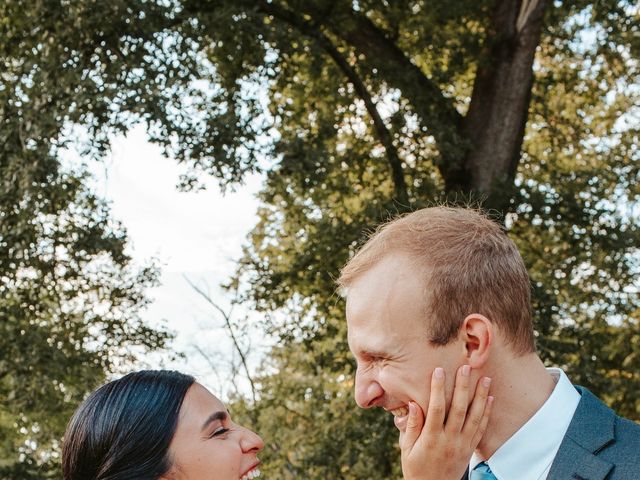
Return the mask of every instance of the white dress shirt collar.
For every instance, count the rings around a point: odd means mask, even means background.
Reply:
[[[555,368],[547,369],[556,381],[556,385],[551,395],[538,411],[486,461],[489,467],[498,480],[537,480],[544,479],[547,475],[580,400],[580,395],[562,370]],[[482,460],[474,453],[470,463],[470,472]],[[500,414],[495,409],[493,415]]]

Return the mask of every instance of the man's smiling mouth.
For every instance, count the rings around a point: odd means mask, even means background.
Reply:
[[[408,418],[409,410],[408,406],[402,405],[392,409],[385,408],[385,410],[392,414],[394,418],[394,425],[403,433],[406,429]]]
[[[409,411],[408,407],[404,406],[401,406],[394,409],[390,409],[386,410],[393,414],[394,417],[403,417],[407,415],[408,415]]]

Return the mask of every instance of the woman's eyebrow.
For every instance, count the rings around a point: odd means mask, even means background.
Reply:
[[[228,416],[226,412],[224,411],[216,411],[208,417],[201,428],[201,431],[205,430],[212,422],[217,421],[221,421],[226,420]]]

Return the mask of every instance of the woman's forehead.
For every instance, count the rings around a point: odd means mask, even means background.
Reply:
[[[212,414],[221,411],[226,413],[226,408],[220,400],[202,385],[198,383],[194,383],[188,390],[182,405],[180,415],[180,420],[188,420],[195,425],[204,418],[208,418]]]

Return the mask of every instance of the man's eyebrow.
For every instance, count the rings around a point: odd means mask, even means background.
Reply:
[[[208,417],[206,421],[202,424],[201,431],[205,430],[209,425],[210,424],[215,421],[222,421],[226,419],[227,419],[228,415],[225,411],[216,411]]]
[[[368,358],[386,358],[388,355],[388,353],[382,350],[362,349],[358,351],[358,352],[360,356]]]

